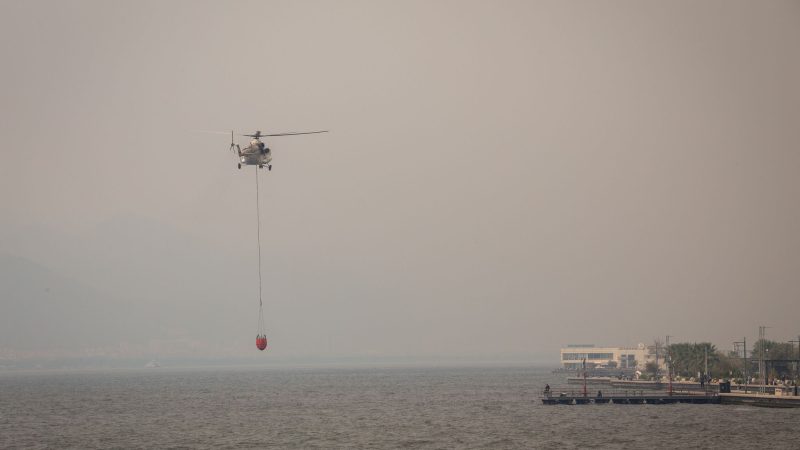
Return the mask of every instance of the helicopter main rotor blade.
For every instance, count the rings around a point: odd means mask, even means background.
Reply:
[[[193,132],[202,133],[215,134],[219,134],[230,135],[232,131],[227,131],[209,130],[192,130]]]
[[[258,138],[256,137],[275,137],[282,136],[299,135],[314,134],[330,132],[327,130],[321,130],[323,131],[301,132],[290,132],[286,133],[268,134],[259,134],[261,135],[250,134],[242,135],[242,136]]]

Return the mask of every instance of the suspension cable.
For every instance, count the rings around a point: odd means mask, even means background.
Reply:
[[[258,174],[258,170],[256,167],[255,171],[256,179],[256,200],[257,208],[257,228],[258,250],[258,257],[259,279],[259,301],[260,307],[262,304],[262,286],[261,263],[261,253],[260,230],[260,213],[259,190]]]
[[[257,216],[257,231],[258,253],[258,266],[259,288],[259,334],[263,333],[263,316],[262,287],[262,262],[261,253],[260,230],[260,211],[259,190],[258,171],[258,167],[255,167],[256,183],[256,194]]]

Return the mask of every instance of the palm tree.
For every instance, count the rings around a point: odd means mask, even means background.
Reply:
[[[705,373],[705,359],[708,357],[708,364],[711,368],[719,359],[716,348],[713,344],[705,342],[706,343],[682,343],[672,344],[668,347],[668,351],[671,357],[673,370],[675,374],[683,376],[694,376],[698,373]]]

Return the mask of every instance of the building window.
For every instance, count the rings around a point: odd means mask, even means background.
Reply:
[[[585,359],[590,360],[613,360],[614,358],[613,353],[562,353],[562,360],[564,361],[569,360],[573,361],[577,361]]]

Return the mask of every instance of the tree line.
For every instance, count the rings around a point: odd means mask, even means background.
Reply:
[[[744,359],[741,353],[720,351],[715,345],[708,342],[700,343],[677,343],[664,347],[662,355],[670,355],[673,376],[695,377],[699,374],[704,374],[707,360],[708,374],[714,378],[742,378],[744,373]],[[753,376],[759,375],[758,361],[763,353],[766,368],[767,376],[771,378],[794,378],[798,376],[798,368],[796,362],[800,357],[793,344],[766,340],[757,340],[748,351],[748,375]],[[656,365],[648,362],[646,370],[652,374],[658,370]]]

